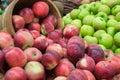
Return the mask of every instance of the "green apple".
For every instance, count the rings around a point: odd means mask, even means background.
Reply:
[[[101,34],[106,33],[106,31],[102,30],[98,30],[92,35],[95,37],[98,39],[99,39]]]
[[[106,13],[104,12],[98,12],[96,16],[99,17],[103,18],[106,22],[108,18],[108,17]]]
[[[115,51],[117,48],[117,47],[113,42],[113,46],[110,48],[114,53]]]
[[[77,29],[80,29],[82,25],[82,23],[80,19],[75,19],[70,23],[73,25],[77,27],[79,28]]]
[[[88,42],[88,44],[97,44],[98,42],[97,38],[92,36],[86,36],[85,35],[84,40]]]
[[[107,21],[107,27],[115,27],[115,26],[117,23],[118,22],[114,19],[111,19]]]
[[[115,29],[118,31],[120,31],[120,22],[117,22],[115,25]]]
[[[78,19],[82,19],[81,20],[86,16],[90,14],[88,10],[84,9],[82,9],[78,15]]]
[[[118,12],[115,17],[116,20],[119,21],[120,21],[120,12]]]
[[[98,45],[104,50],[106,50],[106,47],[104,45],[100,44]]]
[[[106,33],[102,34],[101,33],[99,40],[98,38],[99,44],[105,45],[104,46],[108,49],[110,49],[112,47],[113,43],[113,37],[110,35]]]
[[[79,13],[80,13],[80,10],[78,9],[73,9],[70,13],[70,15],[72,19],[76,19],[77,18]]]
[[[118,0],[102,0],[100,1],[103,5],[104,4],[110,7],[110,8],[113,7],[113,6],[118,4]]]
[[[118,54],[120,54],[120,48],[117,48],[115,51],[116,56]]]
[[[88,15],[84,17],[82,21],[83,24],[87,25],[91,25],[92,27],[92,23],[95,17],[94,15]]]
[[[93,27],[88,25],[83,25],[80,30],[80,35],[83,37],[88,35],[91,36],[95,33],[93,32],[95,32]]]
[[[97,30],[101,29],[105,30],[106,28],[106,23],[104,19],[100,17],[96,17],[93,21],[92,26],[93,24],[93,27]]]
[[[98,12],[105,12],[108,16],[110,13],[110,8],[106,5],[101,5],[98,10]]]
[[[72,21],[71,17],[69,16],[71,15],[67,15],[63,17],[62,20],[64,23],[64,25],[70,24]]]
[[[94,2],[90,3],[90,7],[92,12],[94,13],[92,14],[96,14],[97,13],[99,8],[101,5],[101,3],[96,1],[97,2]]]
[[[120,5],[114,5],[116,6],[112,7],[111,12],[114,16],[119,12],[120,12]]]
[[[77,8],[80,10],[85,9],[89,11],[90,11],[90,4],[85,4],[81,5]]]
[[[117,32],[114,36],[114,41],[116,45],[120,47],[120,32]]]
[[[106,31],[107,31],[107,33],[111,35],[113,37],[115,35],[116,31],[115,27],[108,27]]]
[[[111,19],[115,19],[115,16],[113,15],[108,15],[108,19],[110,20]]]

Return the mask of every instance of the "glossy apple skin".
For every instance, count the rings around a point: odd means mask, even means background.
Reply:
[[[34,18],[34,14],[31,8],[24,8],[20,10],[19,15],[23,17],[25,21],[26,25],[27,24],[32,22]]]
[[[58,76],[53,79],[55,80],[67,80],[67,77],[63,76]]]
[[[24,69],[26,73],[28,80],[43,80],[45,77],[45,68],[44,67],[40,62],[36,61],[32,61],[28,62],[25,66]]]
[[[30,32],[32,35],[35,40],[36,38],[41,36],[40,32],[36,30],[30,30]]]
[[[4,79],[7,80],[27,80],[27,77],[25,72],[23,68],[19,67],[13,67],[9,69],[5,74]]]
[[[35,15],[38,17],[42,18],[47,16],[49,12],[49,6],[46,2],[40,1],[36,2],[35,2],[32,7],[32,9]]]
[[[94,77],[93,73],[88,70],[83,70],[83,72],[87,75],[88,79],[89,80],[96,80],[95,75]]]
[[[101,61],[97,63],[94,69],[94,74],[95,76],[98,80],[103,79],[112,79],[115,74],[115,69],[113,65],[107,61]]]
[[[36,48],[32,47],[30,47],[26,49],[25,48],[24,53],[25,53],[27,57],[27,61],[29,62],[30,61],[40,61],[42,57],[42,52]]]
[[[67,77],[74,68],[75,70],[75,66],[66,58],[65,58],[61,59],[61,60],[55,69],[55,75],[58,76],[66,76]]]
[[[15,47],[13,48],[5,54],[5,59],[7,63],[10,67],[22,67],[26,64],[27,60],[27,56],[24,54],[23,50],[17,47]],[[14,55],[13,56],[13,54],[14,54]]]
[[[16,31],[25,27],[25,22],[24,18],[19,15],[12,15],[12,21],[15,31]]]

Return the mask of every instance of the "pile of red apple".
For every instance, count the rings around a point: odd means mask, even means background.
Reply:
[[[79,32],[79,31],[76,26],[71,25],[67,25],[63,30],[59,29],[56,29],[57,23],[57,19],[53,14],[49,14],[49,7],[46,3],[42,1],[37,1],[39,2],[34,3],[31,10],[31,8],[24,8],[20,10],[19,14],[14,14],[12,18],[13,19],[13,23],[15,30],[16,31],[14,36],[13,36],[6,32],[0,32],[0,80],[119,80],[120,78],[119,73],[120,75],[120,55],[113,56],[114,53],[113,53],[108,50],[104,50],[97,44],[89,44],[82,38],[78,36]]]

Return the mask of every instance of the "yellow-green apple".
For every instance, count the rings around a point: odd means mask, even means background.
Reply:
[[[70,16],[73,20],[74,19],[78,18],[78,13],[79,15],[80,11],[79,9],[74,9],[70,12]]]
[[[119,12],[115,15],[115,19],[118,21],[120,21],[120,12]]]
[[[93,73],[88,70],[83,70],[83,71],[86,75],[88,79],[89,80],[96,80],[96,79]]]
[[[58,29],[56,29],[54,30],[47,35],[47,37],[55,42],[58,42],[62,37],[62,30]]]
[[[23,68],[19,67],[14,67],[10,68],[5,74],[4,77],[5,80],[27,80],[26,72],[25,72]]]
[[[105,12],[108,16],[110,13],[110,7],[109,7],[106,5],[103,4],[99,7],[98,12]]]
[[[81,20],[86,16],[91,14],[90,13],[88,10],[84,9],[82,9],[78,15],[78,19],[82,19]]]
[[[120,39],[119,41],[120,37],[120,32],[117,32],[114,36],[114,41],[117,46],[120,46]]]
[[[54,43],[50,45],[46,48],[46,52],[52,52],[50,51],[54,52],[57,52],[62,59],[63,55],[63,49],[61,45],[57,43]]]
[[[116,48],[118,49],[115,49],[115,53],[116,55],[120,54],[120,48]]]
[[[63,76],[58,76],[53,79],[54,80],[67,80],[67,77]]]
[[[115,15],[120,11],[120,5],[114,5],[116,6],[112,7],[111,11],[112,15],[116,16]]]
[[[100,17],[96,17],[93,21],[93,23],[92,24],[94,29],[98,30],[102,29],[105,30],[106,28],[106,23],[104,19]]]
[[[98,1],[90,3],[90,8],[93,13],[93,14],[97,14],[98,12],[99,7],[100,9],[101,3]]]
[[[109,63],[111,63],[115,69],[115,72],[116,74],[120,73],[120,62],[119,64],[120,60],[118,56],[112,56],[106,59]]]
[[[108,14],[108,19],[110,20],[111,19],[115,19],[115,16],[110,14],[109,16]]]
[[[109,19],[106,24],[108,24],[105,26],[110,27],[115,27],[116,23],[117,25],[117,20],[113,19]]]
[[[94,44],[92,43],[97,44],[98,43],[98,39],[96,37],[90,36],[86,36],[85,35],[84,40],[88,42],[88,44]]]
[[[104,30],[99,30],[95,31],[96,32],[92,35],[95,37],[98,39],[99,39],[101,34],[106,33],[106,31]]]
[[[36,31],[40,32],[41,26],[39,23],[35,22],[32,22],[28,24],[27,28],[30,30],[38,30]]]
[[[35,40],[36,38],[41,36],[40,32],[36,30],[30,30],[30,32],[32,35]]]
[[[34,14],[31,8],[22,8],[19,13],[19,15],[23,17],[24,19],[26,24],[31,23],[32,22],[34,18]]]
[[[44,53],[46,49],[49,44],[48,39],[47,41],[47,37],[41,36],[39,37],[37,37],[34,41],[33,47],[34,47],[38,49],[43,53]]]
[[[7,63],[10,67],[24,67],[24,65],[25,65],[27,61],[27,57],[25,53],[24,54],[23,50],[17,47],[15,47],[13,48],[6,53],[5,54],[5,59]],[[14,54],[14,55],[13,56],[13,54]]]
[[[93,35],[95,31],[93,27],[88,25],[83,25],[80,30],[80,34],[78,35],[81,35],[83,37],[88,35],[91,36]]]
[[[42,52],[36,48],[34,47],[29,47],[25,49],[24,52],[25,53],[27,57],[27,61],[29,62],[30,61],[40,61],[42,57]]]
[[[102,33],[104,34],[101,34],[99,40],[98,38],[99,44],[105,45],[104,46],[108,49],[110,49],[112,47],[113,43],[113,37],[110,35],[106,33]],[[106,39],[106,37],[107,37],[107,38]]]
[[[45,71],[44,66],[39,62],[35,61],[31,61],[27,63],[24,68],[25,71],[27,76],[27,79],[32,80],[43,80],[45,77]]]
[[[33,44],[34,40],[32,35],[28,29],[20,29],[15,33],[14,38],[14,42],[15,46],[20,48],[23,49],[27,48],[28,47],[33,46]]]
[[[115,70],[112,64],[107,61],[102,61],[98,62],[95,66],[94,70],[94,74],[97,80],[105,79],[109,80],[107,79],[112,79],[115,74]]]
[[[80,10],[85,9],[89,11],[90,11],[90,4],[85,4],[81,5],[77,8]]]
[[[92,23],[95,17],[94,15],[88,15],[84,17],[82,21],[82,22],[84,25],[88,25],[92,26]]]
[[[84,70],[79,69],[75,68],[77,69],[72,70],[70,74],[67,76],[67,80],[88,80],[87,75],[82,71]]]
[[[1,31],[0,34],[0,47],[1,49],[6,48],[12,46],[14,46],[14,42],[12,36],[7,32]]]
[[[61,60],[58,65],[57,65],[55,69],[55,73],[53,73],[57,76],[66,76],[67,77],[74,68],[75,70],[75,66],[66,58],[65,58],[61,59]]]
[[[106,30],[107,33],[113,37],[115,35],[116,31],[115,27],[108,27]]]
[[[47,16],[49,12],[49,6],[46,2],[42,1],[38,1],[34,3],[32,7],[32,9],[35,15],[38,17],[42,18]]]
[[[67,38],[69,38],[73,36],[78,36],[79,34],[79,30],[76,26],[69,24],[67,25],[66,25],[63,31],[63,36]]]
[[[16,30],[21,29],[25,27],[25,21],[23,17],[19,15],[12,15],[12,21],[15,31],[18,31]]]
[[[64,24],[64,26],[71,23],[72,21],[71,16],[70,18],[70,13],[66,14],[66,15],[62,17],[62,20]]]
[[[95,66],[95,62],[92,57],[91,57],[86,54],[85,53],[84,57],[79,59],[76,64],[76,68],[84,70],[90,70],[88,71],[93,72]]]
[[[88,55],[88,56],[92,57],[94,59],[95,63],[99,63],[97,62],[101,61],[105,59],[104,54],[104,52],[101,47],[97,44],[92,44],[88,45],[88,46],[86,51]]]
[[[119,33],[120,29],[120,22],[118,22],[115,24],[115,28],[117,32],[118,31]]]
[[[108,15],[104,12],[99,12],[95,15],[98,17],[99,17],[103,18],[106,22],[108,18]]]
[[[45,68],[45,69],[50,70],[54,69],[59,63],[61,58],[60,57],[58,53],[54,51],[52,51],[44,53],[42,57],[41,62]]]
[[[82,23],[80,19],[75,19],[73,20],[72,20],[71,24],[75,26],[80,30],[80,29],[82,25]]]
[[[104,50],[106,50],[106,47],[103,45],[101,44],[97,44]]]

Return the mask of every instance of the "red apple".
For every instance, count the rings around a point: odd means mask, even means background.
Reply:
[[[67,80],[67,77],[63,76],[58,76],[53,79],[55,80]]]
[[[47,34],[55,29],[54,25],[50,22],[46,21],[43,21],[41,24],[41,32],[43,35],[47,35]]]
[[[42,57],[42,52],[36,48],[34,47],[30,47],[26,49],[25,48],[24,53],[25,53],[27,57],[27,61],[29,62],[30,61],[40,61]]]
[[[112,50],[104,50],[105,58],[109,58],[110,57],[115,56],[115,55]]]
[[[40,50],[40,51],[44,53],[46,49],[49,44],[48,39],[47,41],[47,37],[41,36],[39,37],[38,37],[34,40],[34,44],[33,47],[35,47]]]
[[[79,34],[79,29],[75,26],[69,24],[67,25],[66,25],[63,31],[63,33],[64,37],[69,38],[73,36],[78,36]]]
[[[67,76],[67,80],[88,80],[87,76],[82,70],[78,69],[73,69],[75,70],[72,70],[70,74]]]
[[[26,29],[20,29],[15,33],[14,38],[14,42],[16,47],[20,47],[21,49],[25,49],[25,48],[33,46],[34,39],[33,38],[32,34]]]
[[[50,70],[54,69],[58,64],[60,60],[60,57],[58,53],[54,52],[47,52],[43,54],[41,61],[42,64],[44,65],[45,69]]]
[[[58,22],[56,16],[52,14],[50,14],[42,21],[46,21],[50,22],[56,27]]]
[[[27,28],[30,30],[38,30],[36,31],[40,32],[41,27],[39,23],[35,22],[30,22],[32,23],[28,24]]]
[[[85,55],[83,58],[79,59],[79,61],[77,61],[76,65],[76,69],[77,68],[85,70],[88,70],[92,72],[93,72],[95,65],[95,61],[92,59],[94,58],[92,58],[86,54]]]
[[[31,8],[24,8],[20,10],[19,15],[23,17],[25,21],[26,25],[27,24],[32,22],[34,18],[34,14]]]
[[[9,66],[12,67],[22,67],[26,64],[27,60],[27,57],[25,53],[24,55],[24,53],[20,48],[16,47],[15,47],[9,51],[5,54],[5,59]]]
[[[88,55],[88,56],[92,57],[94,59],[95,63],[96,63],[105,59],[104,54],[104,52],[100,46],[96,44],[92,44],[88,45],[88,46],[86,51]]]
[[[62,37],[62,30],[58,29],[53,30],[55,31],[50,32],[47,36],[48,38],[53,40],[54,42],[58,42]]]
[[[87,76],[88,80],[96,80],[96,79],[93,73],[88,70],[83,70],[83,71]]]
[[[53,51],[57,52],[62,59],[63,55],[63,49],[60,44],[56,43],[54,43],[50,45],[46,48],[46,52],[50,52]]]
[[[14,42],[12,37],[9,33],[5,32],[0,32],[0,47],[1,49],[6,48],[12,46],[14,46]]]
[[[106,60],[114,66],[116,73],[116,74],[120,73],[120,65],[119,61],[120,63],[120,58],[117,57],[117,56],[113,56],[106,59]]]
[[[41,36],[40,32],[36,30],[30,30],[30,32],[32,35],[35,40],[36,38]]]
[[[35,61],[31,61],[29,62],[25,65],[24,69],[26,73],[28,80],[43,80],[45,76],[45,71],[44,66],[39,62]]]
[[[95,65],[94,74],[97,79],[98,80],[105,79],[109,80],[107,79],[112,79],[115,74],[115,70],[113,65],[107,61],[100,61]]]
[[[67,55],[67,49],[65,48],[63,48],[63,58],[68,58]]]
[[[47,38],[47,42],[48,40],[49,45],[54,44],[54,41],[51,39]]]
[[[27,77],[25,72],[23,68],[19,67],[13,67],[9,69],[5,74],[4,79],[7,80],[27,80]]]
[[[34,13],[36,16],[41,18],[42,16],[42,18],[47,16],[49,12],[49,6],[46,2],[40,1],[38,1],[34,3],[32,7],[32,9]]]
[[[58,76],[66,76],[67,77],[73,69],[75,69],[74,65],[66,58],[63,58],[59,63],[55,69],[55,75]]]
[[[12,15],[12,21],[14,28],[16,31],[25,27],[25,22],[24,18],[19,15]]]
[[[66,38],[62,38],[58,41],[58,45],[59,44],[64,48],[68,47],[67,46],[68,39]]]

